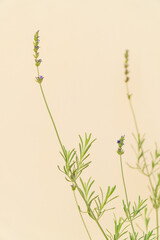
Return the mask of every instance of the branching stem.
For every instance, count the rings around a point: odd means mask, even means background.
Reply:
[[[131,99],[131,96],[129,92],[128,83],[126,82],[127,95],[128,97],[129,103],[131,110],[135,125],[137,133],[137,135],[139,135],[139,131],[137,122],[134,110]],[[151,189],[152,189],[153,195],[154,193],[154,189],[151,177],[151,173],[150,175],[149,171],[146,161],[144,154],[143,153],[143,158],[145,169],[146,167],[147,174]],[[157,236],[157,240],[159,240],[159,229],[158,214],[158,209],[154,209],[156,210],[156,222]],[[141,148],[142,152],[144,152],[143,149],[142,145]]]
[[[138,136],[140,133],[138,127],[138,126],[135,113],[134,110],[131,99],[131,97],[129,99],[128,97],[129,103],[131,110],[135,125],[137,134]],[[143,159],[147,173],[147,174],[151,188],[154,193],[154,189],[151,178],[148,167],[146,161],[145,156],[144,158],[144,153],[143,155]],[[126,83],[127,95],[127,96],[131,96],[130,93],[129,92],[128,83]],[[141,145],[141,149],[143,153],[143,148]]]
[[[78,204],[78,202],[76,196],[75,191],[73,191],[75,201],[79,212],[81,218],[84,226],[86,230],[90,240],[92,240],[92,239],[86,225],[83,218],[80,208]]]
[[[133,224],[130,211],[129,207],[129,203],[128,198],[126,186],[125,182],[123,168],[122,161],[122,157],[120,154],[120,160],[121,170],[123,183],[125,192],[126,201],[129,214],[129,219],[132,229],[133,233],[135,237],[136,240],[136,235]]]
[[[63,152],[64,152],[63,146],[58,132],[57,128],[51,113],[47,102],[45,96],[43,89],[41,84],[40,83],[40,87],[43,98],[47,109],[53,125],[58,139],[60,145]],[[78,208],[83,224],[87,232],[89,239],[92,240],[86,225],[83,217],[80,211],[76,198],[75,198],[76,204]],[[39,76],[39,72],[37,69],[38,73],[38,77]],[[75,195],[73,196],[75,197]]]

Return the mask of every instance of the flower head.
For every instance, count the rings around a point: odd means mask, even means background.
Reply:
[[[41,83],[42,82],[44,77],[41,75],[38,77],[36,77],[36,81],[39,83]]]
[[[38,77],[36,77],[36,81],[39,83],[41,83],[44,77],[43,76],[39,76],[39,71],[38,67],[39,67],[42,61],[42,59],[38,59],[39,55],[39,51],[38,53],[39,47],[39,41],[40,43],[39,36],[39,30],[35,33],[34,38],[34,43],[33,41],[34,46],[34,50],[33,48],[34,52],[34,55],[33,55],[35,59],[35,66],[37,67]]]
[[[122,148],[123,144],[124,146],[125,135],[121,136],[121,137],[118,141],[117,139],[118,148],[117,153],[120,155],[122,155],[124,152]]]

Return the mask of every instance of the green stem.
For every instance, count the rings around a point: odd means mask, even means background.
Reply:
[[[128,97],[129,103],[133,117],[137,133],[138,136],[140,134],[139,131],[137,122],[133,106],[131,101],[131,97],[129,99]],[[147,165],[146,160],[144,156],[144,153],[143,155],[143,159],[147,173],[147,174],[149,181],[152,191],[153,192],[154,192],[154,188],[152,182],[151,177],[149,173],[149,170]],[[129,92],[128,83],[126,83],[127,95],[127,96],[131,96],[130,93]],[[144,152],[143,149],[142,145],[141,148],[142,152]]]
[[[101,231],[105,238],[106,239],[108,240],[108,238],[103,229],[99,222],[96,218],[96,216],[95,216],[93,211],[90,209],[90,211],[93,217],[92,220],[93,218]],[[74,182],[75,185],[81,196],[81,191],[77,183],[78,182]],[[84,201],[86,205],[86,206],[88,210],[88,205],[87,201],[83,198]]]
[[[139,131],[137,122],[135,114],[131,100],[131,98],[129,97],[128,98],[130,106],[134,121],[137,133],[137,135],[139,135]],[[143,153],[143,158],[145,169],[146,167],[147,174],[149,181],[153,194],[154,194],[154,188],[152,182],[151,175],[149,174],[149,170],[147,165],[146,160],[144,156],[144,155]],[[157,240],[159,240],[159,227],[158,223],[159,225],[158,220],[158,209],[155,209],[156,213],[156,220],[157,236]],[[128,83],[126,83],[127,95],[128,96],[131,96],[129,92]],[[141,148],[142,152],[144,152],[143,149],[142,145]]]
[[[108,240],[108,238],[103,229],[98,220],[95,219],[96,222],[101,231],[106,239]]]
[[[82,214],[80,210],[80,208],[78,204],[78,202],[76,196],[75,191],[73,191],[74,196],[77,207],[81,218],[84,226],[88,235],[89,239],[92,240],[92,239],[86,225],[83,218]]]
[[[128,97],[129,102],[130,106],[134,121],[137,133],[138,135],[139,133],[139,131],[137,122],[135,114],[131,100],[131,96],[130,93],[129,92],[128,83],[126,83],[127,95],[128,96],[130,96],[130,97]]]
[[[159,240],[159,223],[158,212],[158,208],[154,209],[156,210],[156,221],[157,235],[157,240]]]
[[[46,100],[43,89],[41,84],[40,83],[40,87],[44,101],[47,109],[50,117],[55,130],[58,140],[62,150],[63,152],[63,147],[59,134],[56,126],[51,113]]]
[[[129,219],[132,229],[133,233],[135,237],[136,240],[136,235],[133,224],[131,216],[129,207],[129,203],[128,199],[126,186],[124,176],[123,170],[122,159],[121,154],[120,156],[120,160],[121,168],[122,178],[124,187],[126,200],[129,214]]]
[[[44,101],[50,117],[55,130],[56,134],[62,150],[63,152],[63,147],[59,134],[54,121],[51,113],[46,100],[43,89],[41,84],[40,83],[40,87]],[[96,218],[95,216],[95,220],[98,226],[103,234],[107,240],[108,240],[108,238],[100,224]],[[88,228],[87,230],[85,223],[84,222],[84,220],[82,214],[79,215],[81,215],[81,219],[83,219],[82,221],[87,232],[88,235]],[[76,183],[77,190],[78,189],[80,188],[78,187]],[[94,213],[92,211],[92,213],[94,217]],[[79,211],[79,208],[77,205],[78,209]],[[90,239],[90,235],[87,236],[89,236]]]
[[[47,102],[45,96],[43,89],[41,84],[40,83],[40,87],[43,98],[47,109],[53,125],[58,139],[60,145],[63,152],[64,152],[63,146],[58,132],[56,125],[54,121],[51,113]],[[81,216],[82,221],[85,228],[90,239],[91,239],[89,232],[84,221],[82,214],[80,214]],[[38,75],[39,77],[39,71],[37,67]],[[79,209],[78,205],[77,205],[78,209],[79,211]],[[75,203],[77,204],[77,202]]]

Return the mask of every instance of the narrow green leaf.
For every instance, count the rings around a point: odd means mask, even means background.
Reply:
[[[88,199],[88,202],[90,200],[93,195],[94,195],[95,191],[93,191],[90,195]]]
[[[79,136],[81,143],[82,149],[83,147],[83,141],[80,135]]]

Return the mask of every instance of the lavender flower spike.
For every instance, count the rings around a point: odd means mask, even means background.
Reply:
[[[39,50],[39,41],[40,43],[39,36],[39,30],[35,33],[34,38],[34,43],[33,41],[34,46],[34,50],[33,48],[34,52],[34,56],[33,54],[35,61],[35,65],[37,69],[37,71],[38,77],[36,77],[36,81],[40,84],[42,83],[44,77],[41,75],[39,75],[39,67],[42,61],[42,59],[38,59],[39,55],[38,48]]]

